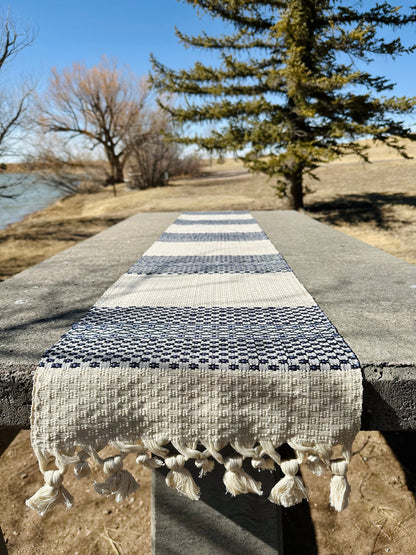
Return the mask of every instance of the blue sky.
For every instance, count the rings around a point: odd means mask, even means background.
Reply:
[[[102,54],[117,58],[121,64],[126,64],[139,75],[147,75],[150,69],[149,55],[152,51],[157,58],[169,66],[176,67],[190,63],[202,55],[188,51],[179,44],[174,32],[175,24],[185,33],[192,33],[203,28],[209,32],[217,32],[225,27],[219,22],[213,22],[211,18],[205,17],[200,20],[195,9],[174,0],[53,0],[13,0],[10,10],[14,19],[22,25],[31,24],[38,28],[38,36],[34,44],[20,53],[13,63],[13,73],[34,73],[40,80],[40,86],[45,84],[53,66],[60,68],[69,66],[75,61],[83,61],[88,66],[98,63]]]
[[[121,64],[127,64],[139,75],[146,75],[150,68],[149,53],[153,52],[162,63],[172,67],[185,67],[196,59],[201,59],[201,53],[187,50],[179,43],[174,33],[175,24],[181,31],[191,34],[204,30],[215,35],[224,29],[223,24],[206,16],[201,19],[193,7],[175,0],[14,0],[10,4],[10,11],[15,20],[23,24],[34,24],[38,29],[38,36],[34,44],[20,53],[10,68],[14,75],[33,73],[39,78],[40,86],[45,85],[52,67],[62,68],[70,65],[75,61],[84,61],[87,67],[97,63],[103,54],[118,58]],[[400,58],[395,61],[380,58],[374,65],[373,72],[385,75],[398,84],[394,92],[399,95],[416,95],[416,54]],[[416,26],[401,32],[407,43],[416,39]],[[404,7],[414,4],[414,0],[399,2]],[[1,11],[8,8],[6,3]],[[204,61],[210,60],[204,56]],[[375,3],[368,1],[368,5]]]

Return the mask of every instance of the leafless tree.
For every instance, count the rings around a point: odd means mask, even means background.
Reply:
[[[166,185],[170,177],[199,173],[201,164],[195,156],[183,156],[183,147],[168,139],[173,131],[171,119],[168,113],[159,109],[153,110],[148,109],[146,112],[139,135],[132,138],[132,154],[129,163],[129,182],[131,188],[143,189]]]
[[[101,160],[94,160],[84,152],[77,151],[58,137],[49,138],[38,136],[39,142],[25,158],[25,164],[31,175],[53,187],[59,189],[65,196],[79,192],[90,193],[98,191],[104,184],[106,175],[105,168],[105,162]]]
[[[36,37],[36,30],[31,27],[20,28],[12,21],[8,12],[0,18],[0,158],[13,154],[12,147],[16,131],[26,124],[30,102],[36,85],[31,80],[27,80],[19,85],[12,86],[10,78],[7,74],[7,67],[21,50],[31,45]],[[7,193],[8,185],[1,184],[0,189],[0,196],[12,198],[14,193]],[[4,162],[0,169],[5,170]]]
[[[80,136],[86,138],[92,150],[101,145],[110,167],[110,175],[107,182],[111,184],[124,181],[124,167],[132,149],[130,138],[134,130],[135,136],[140,134],[142,114],[149,96],[149,88],[145,79],[140,79],[126,68],[120,69],[115,61],[103,57],[98,65],[88,68],[80,63],[76,63],[60,72],[54,67],[46,95],[40,103],[41,111],[40,124],[49,131],[66,134],[70,139]]]

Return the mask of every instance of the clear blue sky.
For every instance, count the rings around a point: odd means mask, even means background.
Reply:
[[[20,53],[13,62],[13,72],[35,73],[40,79],[41,85],[46,82],[53,66],[60,68],[72,65],[73,61],[83,61],[88,66],[98,63],[102,54],[117,58],[121,64],[126,64],[139,75],[147,75],[150,69],[149,54],[154,53],[158,59],[169,66],[178,67],[200,58],[201,54],[189,51],[179,44],[174,32],[175,25],[188,34],[203,29],[214,33],[224,28],[221,22],[214,22],[210,17],[199,18],[195,9],[174,0],[13,0],[10,9],[12,17],[21,24],[32,24],[38,28],[38,36],[34,44]]]
[[[187,50],[179,43],[174,33],[175,24],[184,33],[196,33],[203,29],[209,33],[216,34],[224,29],[223,24],[208,17],[199,18],[195,9],[175,0],[11,0],[10,5],[11,15],[20,22],[37,26],[39,34],[34,44],[20,53],[10,68],[16,74],[33,72],[40,80],[40,86],[44,85],[53,66],[61,68],[71,65],[75,61],[84,61],[87,67],[97,63],[102,54],[118,58],[121,64],[127,64],[139,75],[147,74],[150,68],[149,53],[153,52],[161,62],[171,67],[183,67],[201,57],[201,53]],[[394,94],[416,96],[416,54],[391,61],[380,59],[374,65],[374,72],[385,75],[397,84]],[[416,39],[415,26],[401,33],[408,42]],[[414,4],[414,0],[397,2],[405,7]],[[365,4],[375,4],[367,0]]]

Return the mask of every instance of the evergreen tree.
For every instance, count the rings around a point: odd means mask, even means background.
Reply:
[[[416,98],[388,96],[394,85],[384,77],[371,75],[366,69],[375,55],[383,55],[391,58],[414,51],[414,46],[408,47],[397,37],[390,40],[382,36],[387,28],[395,31],[416,21],[416,6],[404,11],[387,2],[377,3],[367,9],[368,2],[335,0],[182,0],[197,8],[232,25],[231,34],[213,37],[203,33],[190,37],[177,30],[177,36],[184,45],[217,52],[220,60],[219,67],[214,67],[197,62],[190,69],[170,70],[152,56],[153,70],[152,80],[156,89],[185,98],[186,102],[167,108],[179,124],[204,122],[214,124],[214,131],[206,138],[197,133],[174,137],[181,143],[198,145],[212,152],[232,151],[245,153],[240,157],[248,167],[277,179],[276,187],[285,198],[287,208],[300,209],[303,205],[303,176],[314,172],[319,165],[345,153],[354,152],[367,161],[366,148],[356,140],[371,137],[395,148],[406,158],[406,153],[399,138],[416,139],[416,137],[399,117],[414,111]]]

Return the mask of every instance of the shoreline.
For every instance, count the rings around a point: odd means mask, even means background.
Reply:
[[[267,177],[243,172],[241,163],[227,159],[224,164],[207,164],[203,169],[203,177],[190,179],[176,179],[164,187],[141,190],[128,190],[125,184],[117,184],[117,196],[108,188],[90,194],[78,193],[61,198],[47,207],[32,213],[0,230],[0,281],[5,279],[139,212],[199,210],[274,210],[282,208],[282,201],[277,196],[271,182]],[[305,182],[314,191],[305,197],[305,214],[411,263],[416,264],[416,184],[414,177],[416,170],[416,160],[399,160],[369,164],[343,165],[342,170],[337,163],[323,166],[317,171],[320,181],[317,187],[311,179]]]

